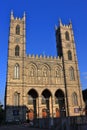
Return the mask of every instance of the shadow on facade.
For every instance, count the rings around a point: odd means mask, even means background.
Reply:
[[[6,109],[6,122],[9,123],[13,122],[14,123],[19,123],[17,122],[23,123],[28,121],[28,119],[32,121],[33,123],[33,127],[42,128],[48,128],[46,129],[50,128],[48,129],[52,128],[54,130],[59,130],[57,129],[64,130],[77,130],[82,129],[87,130],[84,128],[87,128],[87,116],[82,116],[66,117],[54,118],[49,116],[46,118],[35,118],[34,115],[33,111],[28,109],[26,106],[7,106]]]
[[[29,111],[27,107],[25,105],[23,106],[6,106],[5,111],[5,116],[6,122],[12,122],[19,121],[23,122],[27,120],[27,112]]]

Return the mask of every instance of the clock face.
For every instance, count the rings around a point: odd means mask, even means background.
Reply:
[[[19,38],[15,38],[15,42],[17,43],[21,40]]]

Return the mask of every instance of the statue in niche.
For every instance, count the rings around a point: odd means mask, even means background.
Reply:
[[[30,71],[30,76],[34,77],[32,76],[34,76],[34,69],[32,67]]]
[[[56,77],[60,77],[60,70],[56,69],[58,70],[55,71]]]
[[[45,68],[43,71],[43,76],[46,77],[47,75],[47,70]]]

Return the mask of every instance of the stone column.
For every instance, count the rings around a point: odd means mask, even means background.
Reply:
[[[52,97],[49,98],[50,108],[50,117],[52,117],[53,109],[52,98]]]
[[[41,102],[41,98],[42,100],[41,96],[39,96],[38,105],[38,117],[41,118],[42,118],[42,111]]]
[[[55,107],[55,97],[53,95],[52,99],[53,105],[53,116],[54,118],[56,114]]]

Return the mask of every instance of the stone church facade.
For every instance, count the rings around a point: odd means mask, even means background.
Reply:
[[[8,50],[7,76],[5,95],[5,101],[6,117],[6,121],[10,121],[19,120],[25,121],[27,119],[39,118],[56,117],[73,116],[77,116],[82,114],[81,108],[83,108],[82,90],[81,90],[79,73],[78,64],[74,39],[73,31],[72,26],[72,22],[67,25],[63,25],[61,21],[59,22],[59,26],[55,28],[56,39],[57,57],[37,55],[27,55],[26,52],[26,20],[25,13],[23,17],[24,18],[14,18],[13,12],[11,12],[10,25],[9,37]]]

